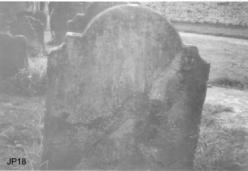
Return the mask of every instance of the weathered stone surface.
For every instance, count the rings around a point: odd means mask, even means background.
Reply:
[[[83,34],[76,34],[67,35],[65,43],[51,53],[48,63],[48,89],[45,120],[43,161],[48,161],[48,169],[159,169],[163,170],[168,169],[187,170],[193,167],[194,152],[197,144],[198,136],[198,127],[200,122],[202,106],[204,101],[209,70],[209,66],[200,57],[196,47],[183,45],[177,31],[169,24],[165,18],[147,8],[130,5],[123,5],[107,9],[91,21]]]
[[[7,77],[14,76],[20,69],[24,68],[27,63],[26,42],[26,41],[25,37],[20,35],[18,36],[13,36],[9,34],[5,33],[0,33],[0,77],[6,78]]]

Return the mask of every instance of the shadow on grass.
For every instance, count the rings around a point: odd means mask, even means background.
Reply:
[[[228,88],[233,88],[243,90],[248,88],[248,83],[243,82],[239,80],[232,79],[227,77],[224,77],[216,79],[212,81],[210,81],[210,83],[211,85],[216,86]]]

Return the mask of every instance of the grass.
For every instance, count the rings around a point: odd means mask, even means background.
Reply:
[[[200,132],[200,136],[197,149],[195,156],[195,170],[200,171],[226,171],[233,170],[237,171],[242,170],[248,170],[248,154],[247,143],[248,133],[246,129],[241,127],[233,128],[223,127],[219,118],[219,114],[224,114],[228,115],[228,113],[234,112],[232,108],[220,105],[210,104],[205,104],[204,106],[202,119],[201,124]]]
[[[3,169],[31,170],[35,170],[39,169],[41,160],[42,138],[42,131],[43,125],[42,120],[44,109],[44,98],[40,98],[34,97],[28,98],[5,95],[0,98],[1,119],[0,124],[0,146],[1,144],[0,153],[0,168]],[[223,127],[222,123],[219,116],[222,114],[227,114],[234,112],[233,108],[220,105],[206,103],[204,106],[200,130],[200,136],[198,146],[195,157],[195,170],[200,171],[208,171],[247,170],[248,166],[247,159],[248,161],[248,151],[247,144],[248,132],[244,129],[242,127],[232,128]],[[5,163],[9,157],[12,157],[17,156],[26,158],[29,162],[24,166],[19,166],[15,168],[8,168]]]
[[[1,114],[0,127],[0,169],[7,170],[35,170],[39,168],[41,159],[42,141],[42,132],[43,124],[42,120],[44,111],[44,99],[37,97],[28,97],[30,98],[14,96],[6,95],[1,94],[0,99],[0,110]],[[26,159],[26,165],[15,165],[14,167],[6,165],[7,160],[13,157],[18,157]]]
[[[248,39],[248,31],[247,27],[237,26],[221,24],[200,23],[183,22],[179,21],[178,21],[171,21],[176,28],[176,29],[180,31],[194,33],[212,35],[224,37],[228,37],[244,39]]]
[[[215,86],[219,86],[223,87],[243,89],[248,89],[248,40],[243,40],[231,38],[216,37],[212,36],[192,34],[188,33],[181,33],[182,39],[185,44],[189,44],[197,46],[199,50],[200,56],[208,62],[209,62],[211,66],[210,69],[209,82],[214,84]]]

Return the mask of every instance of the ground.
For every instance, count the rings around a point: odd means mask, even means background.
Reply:
[[[203,115],[201,123],[200,132],[200,136],[195,160],[195,164],[196,170],[225,170],[248,170],[248,114],[248,92],[244,91],[227,88],[216,87],[212,87],[208,88],[204,106]]]
[[[248,77],[248,40],[245,40],[186,33],[181,33],[182,38],[184,43],[196,45],[199,49],[200,55],[207,61],[211,63],[210,81],[210,85],[207,92],[200,129],[200,136],[195,158],[195,170],[248,170],[248,93],[247,89]],[[43,122],[42,120],[45,108],[45,96],[37,96],[32,97],[12,95],[8,95],[0,93],[0,114],[1,118],[0,123],[0,169],[16,169],[11,166],[6,165],[8,158],[16,156],[25,157],[28,161],[24,167],[17,166],[18,169],[39,169],[40,165],[40,160]],[[29,60],[31,72],[44,72],[45,58],[34,58]]]
[[[197,46],[199,50],[201,57],[211,64],[210,73],[210,77],[209,79],[212,84],[222,84],[228,87],[228,86],[237,88],[242,89],[247,89],[248,87],[248,40],[242,39],[230,38],[213,36],[188,33],[181,33],[182,39],[185,44],[191,44]]]
[[[200,136],[197,151],[195,158],[195,166],[196,170],[248,170],[248,99],[248,40],[207,35],[187,33],[180,33],[183,41],[186,44],[191,44],[197,46],[201,57],[211,64],[209,81],[210,85],[207,90],[200,130]]]
[[[0,169],[6,170],[19,169],[29,170],[34,169],[38,169],[39,167],[42,145],[41,143],[42,139],[43,118],[44,110],[44,97],[33,97],[29,98],[21,96],[17,96],[2,94],[0,94],[0,118],[1,116],[0,125]],[[16,157],[25,158],[28,164],[24,165],[7,166],[6,163],[11,157]]]

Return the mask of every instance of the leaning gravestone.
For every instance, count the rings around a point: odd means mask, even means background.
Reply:
[[[161,169],[192,170],[195,149],[196,149],[203,102],[204,102],[209,71],[209,65],[200,58],[196,47],[183,45],[177,31],[160,15],[147,8],[131,5],[122,5],[105,10],[93,19],[82,34],[74,33],[68,33],[64,43],[51,53],[48,63],[48,90],[46,106],[44,138],[43,162],[48,164],[48,169],[154,169]]]

